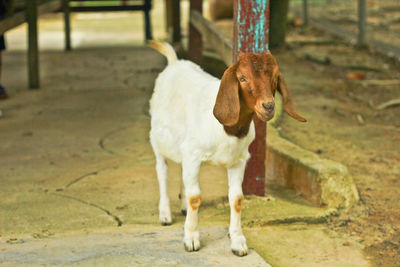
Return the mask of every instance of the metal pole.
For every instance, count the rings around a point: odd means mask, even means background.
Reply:
[[[234,30],[233,59],[235,63],[238,59],[240,52],[248,53],[249,52],[262,54],[268,52],[269,28],[269,0],[234,0]],[[256,138],[251,144],[249,148],[251,156],[247,164],[244,180],[242,185],[244,194],[252,194],[264,196],[265,192],[265,165],[266,143],[266,124],[254,116],[254,120],[256,131]]]
[[[302,25],[307,26],[308,24],[308,0],[303,0],[303,22],[304,24]]]
[[[359,31],[358,38],[358,43],[357,41],[358,46],[365,46],[366,44],[366,4],[365,0],[358,0],[358,27]]]
[[[38,42],[37,19],[37,0],[26,0],[26,17],[28,24],[28,72],[29,86],[31,89],[35,89],[39,88],[39,67]]]

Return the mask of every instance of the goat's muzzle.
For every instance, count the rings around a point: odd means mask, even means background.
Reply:
[[[269,102],[265,103],[262,103],[262,105],[268,115],[272,115],[273,117],[274,111],[274,102]]]
[[[270,102],[262,102],[260,106],[260,103],[255,109],[256,114],[259,119],[265,122],[266,122],[272,119],[274,115],[275,107],[275,105],[273,101],[268,101]]]

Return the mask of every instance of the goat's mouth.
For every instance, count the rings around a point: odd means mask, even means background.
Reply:
[[[260,112],[256,110],[255,110],[257,117],[261,120],[265,122],[266,122],[270,120],[274,117],[274,111],[270,113]]]

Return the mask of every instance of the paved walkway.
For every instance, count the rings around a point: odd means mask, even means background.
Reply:
[[[0,255],[0,263],[4,266],[15,266],[15,264],[38,265],[43,264],[85,266],[132,266],[136,265],[147,266],[236,266],[265,267],[270,266],[252,249],[246,257],[239,258],[230,252],[230,243],[227,235],[228,231],[225,227],[217,226],[200,228],[202,248],[199,252],[187,253],[183,251],[182,237],[182,229],[175,227],[158,227],[145,230],[126,229],[108,232],[63,236],[65,237],[52,237],[40,240],[29,238],[7,243],[0,243],[1,247],[6,249]]]

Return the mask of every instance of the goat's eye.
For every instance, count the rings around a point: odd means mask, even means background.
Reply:
[[[242,82],[246,82],[247,81],[245,77],[240,77],[239,81]]]

